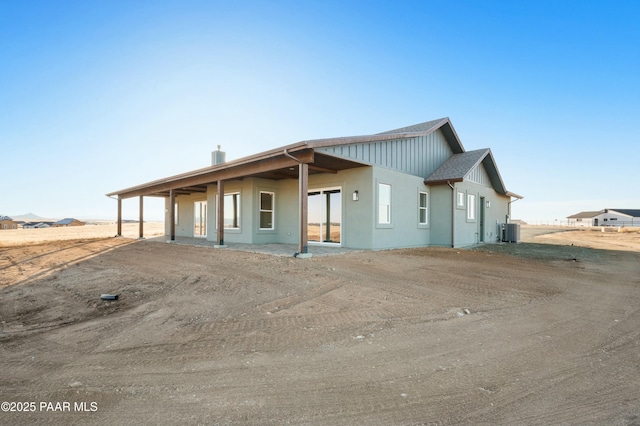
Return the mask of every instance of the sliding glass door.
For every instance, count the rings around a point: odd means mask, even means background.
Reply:
[[[308,242],[336,244],[341,244],[341,227],[342,209],[341,188],[326,188],[328,189],[313,190],[308,193]]]
[[[194,237],[206,237],[207,233],[207,201],[195,201],[194,204]]]

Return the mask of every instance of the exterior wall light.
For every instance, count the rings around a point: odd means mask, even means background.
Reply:
[[[352,197],[353,201],[358,201],[359,199],[359,194],[358,190],[355,190],[353,193]]]
[[[491,203],[490,201],[486,201],[486,208],[490,208],[491,207]]]

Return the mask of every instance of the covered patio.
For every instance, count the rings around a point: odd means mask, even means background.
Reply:
[[[169,227],[169,238],[163,237],[163,241],[176,242],[180,239],[184,241],[193,240],[192,245],[204,245],[221,248],[247,246],[247,251],[257,251],[260,245],[230,243],[225,241],[224,206],[224,197],[218,197],[216,209],[217,225],[215,242],[205,239],[180,237],[175,234],[175,196],[196,193],[206,194],[208,185],[216,185],[218,193],[224,194],[225,183],[252,177],[274,180],[289,179],[298,179],[298,245],[293,249],[286,247],[276,251],[303,258],[312,256],[308,248],[308,187],[309,175],[327,173],[334,174],[341,170],[362,167],[362,163],[316,152],[307,141],[291,145],[234,161],[215,163],[209,167],[155,181],[107,194],[118,201],[117,216],[118,235],[122,235],[122,199],[139,197],[139,237],[144,239],[144,224],[143,196],[162,197],[169,199],[168,219]],[[321,256],[323,252],[332,253],[332,248],[314,248],[313,254]],[[273,254],[274,249],[264,251]],[[219,150],[212,154],[223,154]]]
[[[281,243],[259,244],[227,243],[225,250],[232,250],[253,253],[257,253],[285,257],[293,257],[298,250],[298,246],[294,244],[279,244]],[[150,242],[170,243],[211,248],[217,247],[217,242],[211,241],[204,238],[175,236],[173,240],[168,239],[166,235],[145,239]],[[353,249],[336,246],[312,245],[309,250],[314,257],[321,256],[330,256],[363,251],[364,250]]]

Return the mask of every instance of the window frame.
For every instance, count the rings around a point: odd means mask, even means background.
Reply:
[[[275,192],[271,191],[266,191],[260,190],[258,196],[258,229],[262,231],[268,231],[275,230]],[[267,194],[271,195],[271,209],[263,209],[262,202],[262,194]],[[271,227],[262,227],[262,213],[271,213]]]
[[[241,195],[240,191],[236,191],[232,192],[225,192],[223,195],[224,198],[225,196],[224,205],[225,212],[223,212],[223,224],[224,231],[235,231],[237,232],[241,230]],[[233,203],[227,201],[225,197],[232,196],[237,194],[237,206],[236,210],[237,216],[237,227],[228,226],[224,225],[224,222],[226,218],[225,214],[228,207]],[[217,219],[216,221],[216,230],[217,228]],[[218,200],[219,203],[219,197]]]
[[[462,209],[466,208],[465,207],[465,198],[466,200],[465,192],[463,191],[457,191],[457,196],[456,207]]]
[[[475,222],[477,214],[476,213],[476,194],[467,193],[467,207],[466,212],[467,210],[466,218],[467,216],[467,221],[471,222]]]
[[[418,225],[423,226],[429,226],[429,192],[420,190],[418,194]],[[422,205],[423,196],[424,194],[425,206]],[[422,219],[422,214],[424,211],[424,222]]]
[[[377,225],[381,227],[390,227],[392,224],[392,185],[387,183],[382,182],[378,182],[377,187],[377,203],[378,207],[377,212]],[[381,189],[383,187],[388,187],[388,203],[383,203]],[[386,221],[382,222],[383,216],[381,214],[383,206],[385,209],[384,216],[386,219]]]

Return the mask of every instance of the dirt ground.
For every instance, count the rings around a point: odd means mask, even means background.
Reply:
[[[640,233],[557,232],[523,227],[523,243],[490,245],[469,250],[436,248],[353,253],[305,260],[123,238],[71,239],[0,246],[0,424],[256,424],[366,425],[389,424],[587,424],[640,425]],[[119,294],[118,301],[100,301],[103,293]]]

